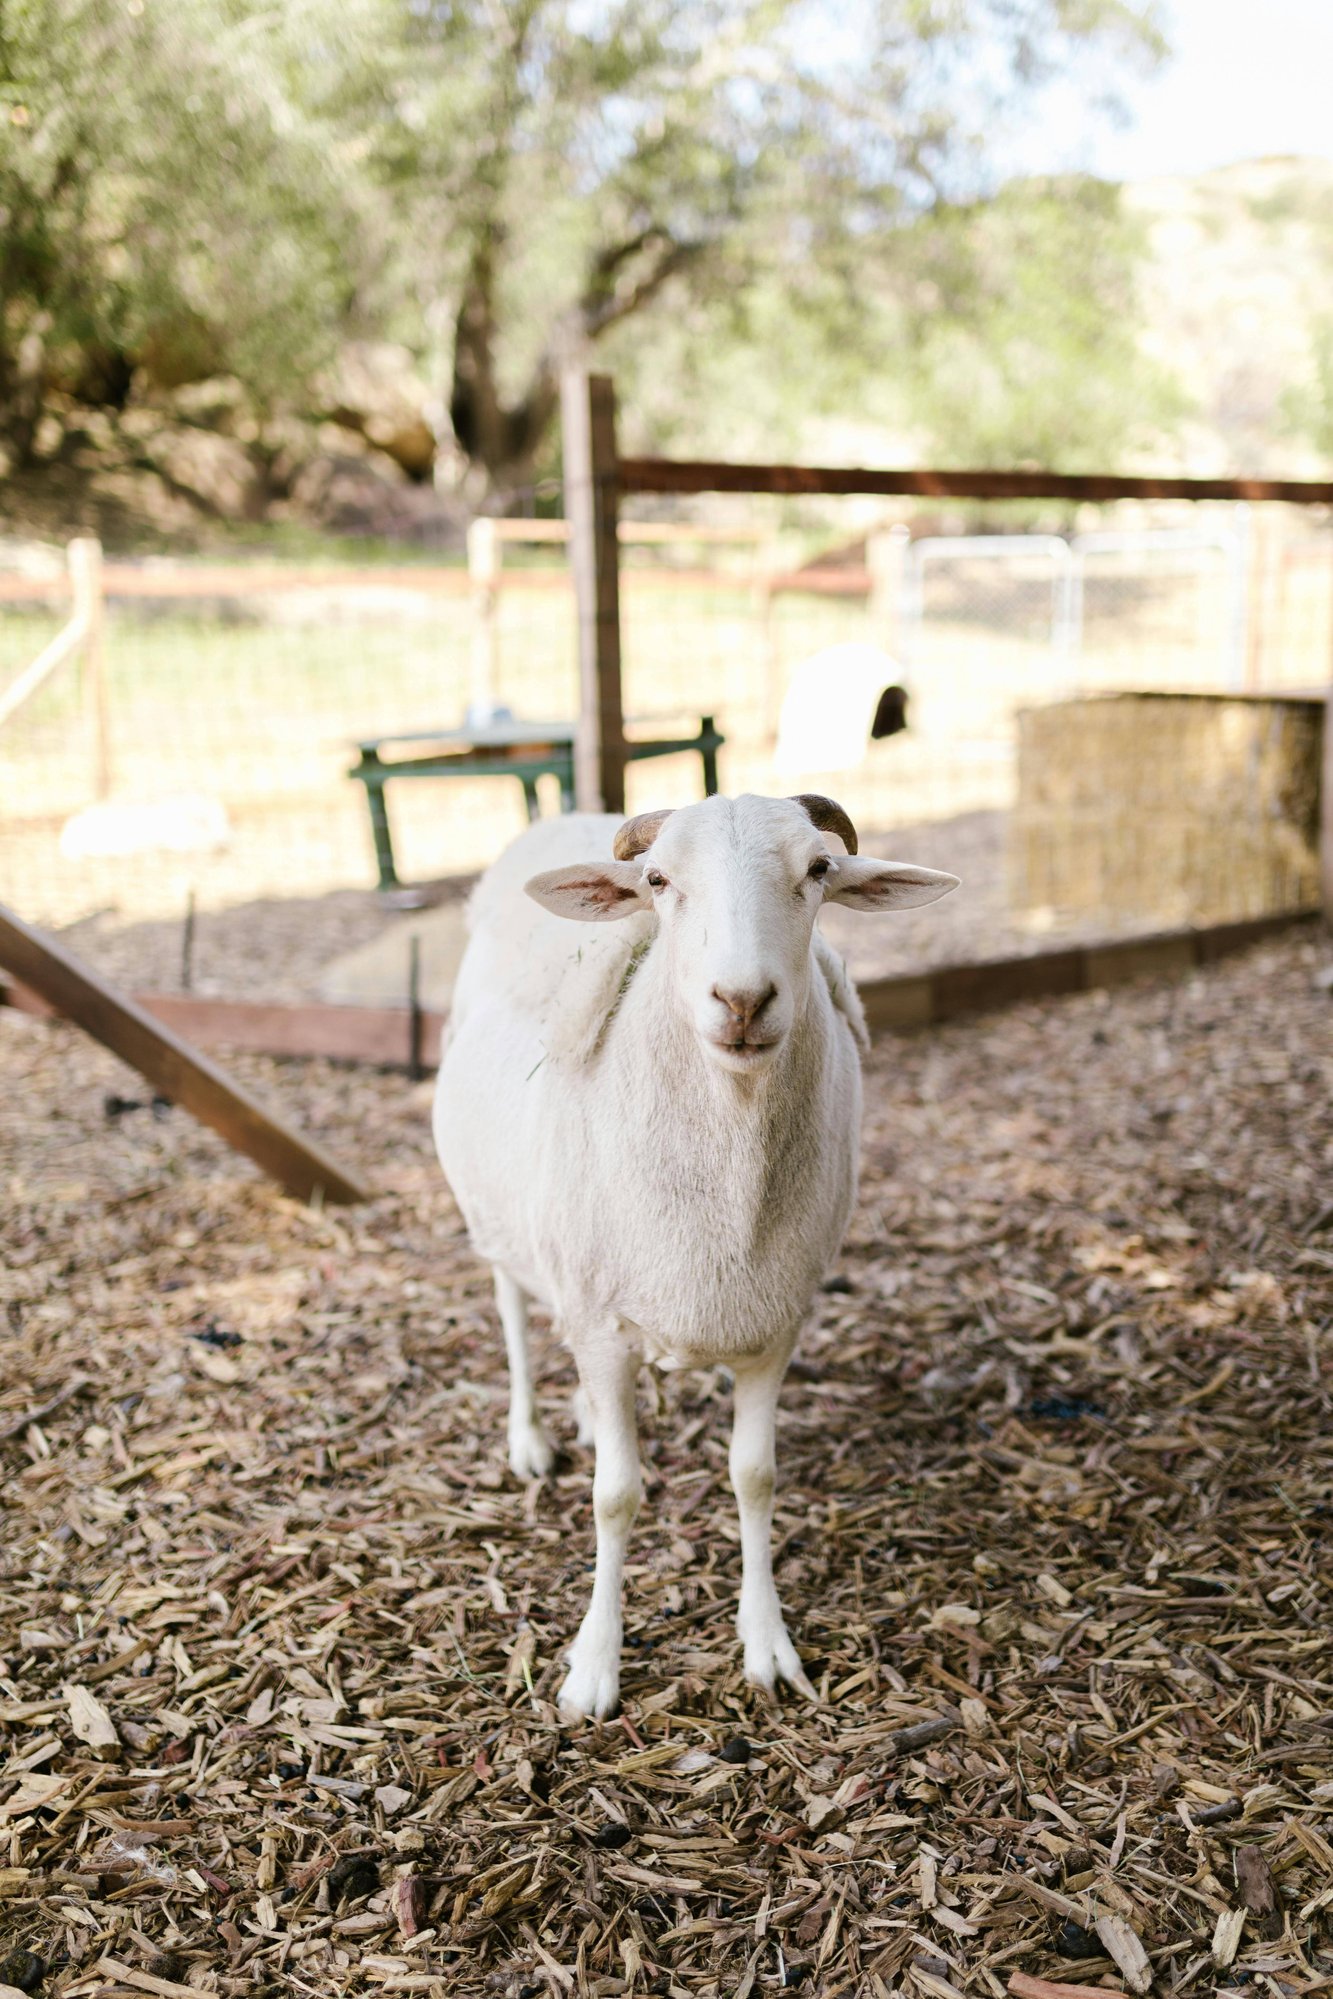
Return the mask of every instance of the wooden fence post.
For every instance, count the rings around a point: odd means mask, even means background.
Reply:
[[[869,614],[873,640],[896,657],[900,655],[908,551],[910,547],[910,531],[906,525],[897,524],[889,528],[870,531],[866,541],[867,565],[870,578]]]
[[[495,519],[482,516],[471,521],[466,536],[467,563],[472,587],[472,629],[469,720],[477,724],[490,720],[494,712],[498,680],[499,642],[499,579],[502,551]]]
[[[614,388],[611,378],[569,370],[562,379],[562,415],[565,497],[578,624],[580,707],[575,752],[575,796],[579,810],[624,812],[625,774],[619,607],[618,481]]]
[[[1269,664],[1278,657],[1279,565],[1281,561],[1282,523],[1270,507],[1259,505],[1251,510],[1248,587],[1247,592],[1248,626],[1244,687],[1249,693],[1262,689]]]
[[[92,536],[72,539],[68,552],[75,616],[83,625],[81,676],[85,715],[92,736],[92,787],[95,800],[105,800],[111,792],[111,769],[109,713],[104,654],[102,552],[100,541]]]

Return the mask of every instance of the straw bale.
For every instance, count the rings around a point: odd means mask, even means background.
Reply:
[[[1012,823],[1011,867],[1016,904],[1068,913],[1137,913],[1170,924],[1241,919],[1318,905],[1318,815],[1322,706],[1313,700],[1127,694],[1066,701],[1024,711],[1019,716],[1018,802]]]
[[[864,1196],[781,1399],[777,1575],[819,1702],[767,1699],[744,1685],[732,1628],[740,1569],[721,1374],[643,1380],[646,1506],[630,1550],[624,1712],[613,1723],[563,1727],[552,1700],[590,1582],[590,1457],[573,1442],[568,1359],[543,1335],[537,1393],[564,1451],[548,1481],[521,1488],[503,1464],[503,1356],[486,1272],[474,1263],[431,1156],[424,1098],[399,1076],[315,1064],[239,1063],[384,1190],[367,1208],[319,1214],[282,1196],[180,1114],[104,1113],[124,1073],[67,1027],[0,1014],[0,1479],[0,1981],[47,1998],[351,1999],[382,1990],[453,1999],[948,1995],[1315,1993],[1333,1981],[1333,1631],[1329,1613],[1333,1340],[1333,1002],[1317,981],[1329,948],[1302,935],[1172,983],[1083,995],[879,1045],[868,1064]]]

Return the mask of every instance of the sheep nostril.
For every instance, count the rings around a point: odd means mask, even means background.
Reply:
[[[762,992],[751,989],[726,990],[716,986],[712,989],[713,995],[743,1027],[748,1027],[776,995],[776,987],[771,984]]]

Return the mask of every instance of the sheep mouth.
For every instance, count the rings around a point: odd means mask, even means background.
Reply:
[[[730,1039],[720,1036],[709,1036],[708,1040],[712,1049],[739,1066],[748,1067],[756,1066],[776,1050],[781,1036],[771,1035],[764,1038],[752,1038]]]

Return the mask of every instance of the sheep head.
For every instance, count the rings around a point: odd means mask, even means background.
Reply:
[[[556,869],[526,883],[527,893],[549,912],[578,920],[610,921],[652,907],[668,959],[675,1002],[691,1023],[711,1060],[734,1073],[770,1067],[807,997],[812,967],[812,932],[819,909],[827,901],[874,913],[931,902],[958,885],[955,875],[857,855],[857,831],[841,805],[820,795],[804,794],[798,798],[716,797],[680,809],[637,815],[617,829],[613,859]],[[820,836],[825,831],[836,834],[848,852],[835,855]]]

